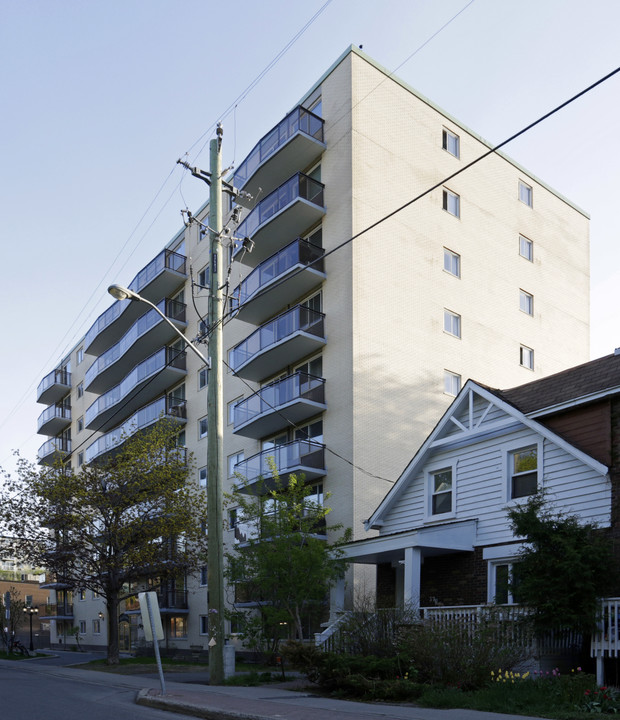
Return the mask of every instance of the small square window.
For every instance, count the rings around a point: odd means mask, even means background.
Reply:
[[[461,316],[448,310],[444,310],[444,331],[447,333],[459,338],[461,337]]]
[[[456,396],[460,392],[461,386],[461,375],[452,372],[444,369],[444,393],[452,396]]]
[[[457,277],[460,277],[460,255],[451,251],[444,247],[444,270],[449,273]]]
[[[199,439],[202,439],[206,437],[208,433],[208,424],[207,419],[208,418],[204,417],[198,421],[199,427]]]
[[[208,368],[204,368],[199,371],[198,376],[198,390],[202,389],[207,386],[208,382]]]
[[[512,499],[530,496],[537,492],[538,478],[537,447],[535,446],[511,452],[509,456],[510,484],[510,497]]]
[[[446,189],[443,189],[443,209],[450,214],[456,217],[460,217],[460,196]]]
[[[520,365],[531,370],[535,369],[534,368],[534,350],[526,346],[520,345]]]
[[[460,140],[459,136],[449,130],[444,128],[442,132],[442,145],[443,149],[449,153],[459,159],[460,153]]]
[[[533,262],[533,242],[527,238],[520,235],[519,238],[519,254],[528,261]]]
[[[77,386],[76,391],[78,399],[79,398],[83,397],[84,393],[84,388],[83,383],[79,383]]]
[[[528,315],[533,316],[533,295],[522,290],[520,290],[520,310]]]
[[[530,207],[534,206],[533,205],[533,188],[527,184],[522,181],[519,181],[519,200],[523,203]]]
[[[205,586],[207,585],[208,577],[207,566],[205,565],[200,568],[200,584],[201,586]]]
[[[431,515],[443,515],[452,512],[452,492],[453,488],[452,481],[452,468],[446,468],[431,473],[430,477],[431,481]]]
[[[206,489],[207,487],[207,467],[201,467],[198,472],[198,474],[199,484],[200,488]]]

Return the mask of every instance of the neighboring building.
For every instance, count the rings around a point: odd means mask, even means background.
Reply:
[[[508,581],[524,540],[513,535],[508,518],[508,509],[541,490],[556,510],[597,525],[615,538],[620,536],[619,494],[620,490],[620,352],[509,390],[495,390],[469,380],[365,525],[380,535],[349,544],[345,553],[354,562],[377,566],[378,597],[386,608],[411,603],[415,606],[469,606],[490,603],[513,604]],[[342,591],[335,605],[344,606]]]
[[[494,154],[444,185],[440,182],[488,150],[487,143],[352,47],[324,74],[280,123],[266,117],[261,129],[271,128],[234,172],[233,185],[251,193],[257,202],[231,234],[253,239],[255,248],[231,247],[232,264],[224,339],[229,369],[224,376],[226,487],[232,488],[237,471],[254,483],[273,456],[282,477],[302,471],[317,498],[329,493],[333,521],[352,528],[356,539],[362,535],[362,526],[408,460],[411,447],[420,444],[461,387],[462,378],[477,377],[494,386],[516,385],[589,359],[589,217],[505,156]],[[124,432],[155,422],[163,414],[178,419],[180,439],[197,457],[196,482],[206,483],[206,373],[192,354],[185,356],[172,331],[142,304],[118,300],[98,318],[83,340],[40,384],[38,400],[48,405],[39,421],[39,431],[51,437],[39,452],[43,463],[60,453],[76,467],[106,453]],[[180,231],[131,282],[129,287],[157,304],[190,339],[204,334],[209,272],[209,247],[196,223]],[[167,642],[181,648],[207,643],[206,573],[198,568],[166,615]],[[389,219],[364,232],[387,215],[438,183],[434,190]],[[206,205],[194,215],[207,223]],[[227,223],[232,209],[226,195]],[[364,584],[363,572],[353,580]]]

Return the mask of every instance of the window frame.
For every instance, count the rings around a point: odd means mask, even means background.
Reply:
[[[198,419],[198,439],[200,440],[205,439],[208,435],[208,416],[204,416]],[[203,423],[205,428],[203,432],[203,430]]]
[[[455,158],[460,159],[460,136],[446,127],[442,127],[442,149]],[[453,140],[454,153],[451,148],[449,140]]]
[[[543,488],[543,444],[541,440],[533,437],[529,442],[525,440],[516,441],[504,447],[504,495],[506,502],[513,503],[525,503],[533,495]],[[513,477],[522,477],[533,471],[525,471],[518,473],[513,473],[514,463],[514,456],[518,453],[536,449],[536,459],[537,463],[536,472],[536,490],[532,493],[515,497],[513,495]]]
[[[92,621],[93,635],[100,635],[101,633],[101,620],[99,619],[93,619]]]
[[[534,350],[528,346],[521,344],[520,347],[520,366],[531,371],[534,371]]]
[[[513,575],[514,566],[518,564],[519,560],[516,556],[488,560],[487,579],[487,602],[499,605],[515,605],[519,603],[515,598],[511,590],[510,585]],[[498,596],[497,570],[501,567],[507,567],[506,602],[497,602]]]
[[[444,312],[443,329],[444,333],[456,338],[461,339],[462,335],[462,320],[461,315],[444,307]],[[454,332],[454,324],[456,321],[456,332]]]
[[[444,369],[444,388],[443,392],[447,395],[452,397],[456,397],[459,393],[462,387],[462,376],[458,373],[456,373],[447,369]],[[449,388],[449,381],[456,381],[458,387],[454,393],[452,385]]]
[[[227,426],[234,425],[234,408],[236,404],[242,400],[244,396],[240,395],[227,403]]]
[[[456,514],[456,491],[457,487],[456,468],[456,461],[448,460],[450,461],[439,462],[425,468],[425,522],[436,522],[439,520],[454,518]],[[450,471],[450,510],[445,512],[437,513],[433,512],[433,500],[438,494],[435,488],[435,478],[442,473]],[[440,494],[446,494],[446,490]]]
[[[198,378],[198,389],[199,391],[207,387],[208,383],[208,375],[209,369],[205,367],[199,370],[197,374]]]
[[[460,219],[460,195],[444,187],[442,190],[442,206],[443,210],[452,216]],[[452,209],[450,208],[451,200],[454,204]],[[451,211],[455,209],[455,212]]]
[[[208,480],[208,470],[206,465],[202,467],[198,468],[198,482],[199,488],[206,489]]]
[[[234,466],[245,459],[243,450],[242,450],[235,453],[233,453],[227,456],[227,468],[228,478],[235,478]]]
[[[533,209],[533,187],[524,181],[519,179],[518,192],[518,198],[520,202]]]
[[[443,250],[444,252],[443,271],[452,276],[460,279],[461,275],[461,255],[444,246]],[[456,271],[454,271],[454,265],[456,265]]]
[[[199,581],[200,587],[206,587],[208,584],[208,565],[204,565],[199,568]]]
[[[199,636],[208,636],[209,634],[208,619],[208,615],[202,613],[199,617]]]
[[[519,289],[519,303],[520,311],[528,316],[533,317],[534,315],[534,295],[522,289]]]
[[[534,262],[533,251],[533,246],[534,244],[532,240],[521,234],[519,234],[519,255],[525,259],[530,262]],[[524,254],[523,249],[525,247],[527,247],[529,251],[527,254]]]

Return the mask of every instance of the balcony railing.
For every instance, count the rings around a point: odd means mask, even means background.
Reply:
[[[302,173],[297,173],[271,193],[255,207],[237,229],[236,233],[237,237],[256,237],[257,244],[248,261],[254,264],[253,257],[259,257],[258,262],[272,254],[277,248],[277,238],[288,235],[293,237],[302,233],[311,225],[319,220],[324,213],[324,184]],[[260,243],[257,233],[270,222],[290,213],[290,219],[279,227],[269,227],[272,239],[262,237],[269,232],[261,232]],[[301,205],[298,212],[285,212],[295,204]],[[242,250],[242,245],[237,245],[233,256],[238,257]]]
[[[186,257],[170,250],[164,250],[139,272],[129,285],[129,289],[142,294],[153,302],[170,294],[186,276]],[[139,304],[129,300],[117,301],[98,317],[86,334],[84,344],[84,349],[92,354],[97,354],[109,344],[108,333],[111,327],[126,311],[130,307],[134,308],[134,316],[128,319],[127,325],[144,311]],[[166,281],[165,277],[167,272],[173,276]],[[151,292],[149,286],[153,286]]]
[[[229,352],[229,363],[234,372],[251,380],[260,380],[280,368],[305,356],[325,343],[324,324],[324,314],[311,309],[303,305],[299,305],[261,326]],[[284,346],[286,346],[286,353],[282,353]]]
[[[158,603],[160,610],[188,610],[188,594],[186,590],[158,590],[157,595]]]
[[[251,492],[257,484],[264,483],[264,489],[270,489],[273,485],[271,466],[273,461],[281,481],[285,483],[291,473],[304,473],[305,480],[308,481],[325,475],[325,468],[324,445],[310,440],[297,440],[264,450],[242,461],[235,466],[235,472],[245,478],[246,485],[239,487],[241,491],[246,490]]]
[[[85,375],[85,387],[91,391],[100,392],[105,381],[104,375],[108,376],[114,370],[109,370],[122,358],[124,362],[120,365],[135,364],[136,360],[135,355],[139,352],[142,357],[165,343],[175,334],[155,309],[151,309],[136,321],[118,343],[108,349],[90,366]],[[168,299],[163,299],[157,304],[157,308],[170,320],[179,324],[184,325],[186,321],[186,304]],[[164,332],[155,335],[149,343],[145,342],[145,336],[157,326],[161,326]],[[114,381],[118,382],[122,368],[116,370]],[[141,339],[140,347],[136,348],[135,344]]]
[[[142,408],[120,426],[99,438],[85,450],[85,462],[90,462],[107,453],[118,449],[129,437],[151,425],[164,417],[184,421],[186,417],[185,401],[172,398],[161,398]]]
[[[73,603],[49,603],[45,605],[44,615],[41,618],[73,618]]]
[[[234,432],[249,437],[264,437],[285,427],[290,423],[296,424],[326,409],[325,400],[325,380],[301,371],[269,384],[234,406]]]
[[[300,135],[307,136],[303,144],[299,143],[295,150],[291,149],[292,161],[296,163],[297,169],[307,166],[322,150],[324,146],[324,120],[305,108],[298,106],[260,140],[240,165],[234,175],[234,185],[242,189],[261,167],[288,145],[294,145],[293,140]],[[287,158],[282,163],[286,164]]]
[[[38,420],[38,432],[47,435],[57,435],[71,423],[71,408],[63,406],[51,405],[40,414]]]
[[[55,369],[44,377],[39,384],[37,390],[37,402],[48,404],[55,403],[70,392],[71,388],[71,373],[64,369]]]
[[[85,412],[85,427],[105,430],[108,423],[112,421],[118,423],[150,399],[159,394],[173,383],[174,378],[179,377],[186,372],[186,354],[169,347],[164,347],[136,366],[120,383],[98,398]],[[140,386],[147,382],[151,380],[148,385],[148,397],[143,393],[133,392]],[[118,407],[122,402],[122,408]]]
[[[307,240],[298,238],[261,263],[234,289],[230,309],[239,311],[238,317],[243,320],[256,323],[272,314],[271,308],[281,308],[308,292],[325,278],[323,257],[324,249],[312,244]],[[291,281],[287,284],[286,277],[293,274]]]
[[[39,463],[44,464],[52,463],[57,460],[62,459],[71,453],[71,440],[64,438],[52,438],[42,445],[38,451],[38,455]]]

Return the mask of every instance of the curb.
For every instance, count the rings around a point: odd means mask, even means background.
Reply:
[[[165,696],[150,694],[154,692],[160,692],[149,689],[142,689],[137,693],[136,700],[137,704],[177,713],[182,714],[190,715],[208,720],[272,720],[272,716],[250,714],[243,712],[235,712],[205,705],[197,705],[180,700],[168,695]]]

